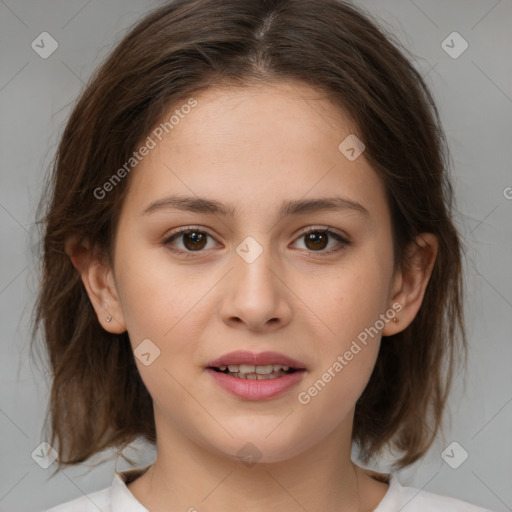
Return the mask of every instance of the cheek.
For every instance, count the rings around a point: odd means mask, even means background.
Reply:
[[[189,281],[184,277],[182,269],[178,266],[170,264],[166,258],[165,251],[153,248],[142,247],[131,251],[123,250],[123,245],[120,241],[118,255],[124,254],[116,263],[116,272],[119,291],[128,331],[144,336],[152,335],[161,337],[172,329],[179,319],[184,317],[193,304],[188,304],[196,293],[189,293],[194,290],[194,283]]]
[[[308,302],[321,319],[323,335],[313,334],[319,356],[318,364],[307,384],[313,386],[307,393],[308,397],[315,400],[320,408],[338,407],[340,400],[347,404],[354,404],[363,391],[372,373],[378,354],[383,324],[380,316],[386,312],[389,274],[386,266],[388,262],[359,255],[350,262],[336,269],[329,278],[320,279],[314,293],[309,293]],[[340,416],[345,413],[340,409]]]
[[[168,404],[163,408],[169,410],[175,407],[187,410],[190,406],[186,393],[180,384],[186,381],[196,353],[201,327],[194,315],[194,307],[205,292],[201,287],[190,282],[179,267],[168,264],[157,258],[151,259],[149,251],[138,253],[134,251],[118,262],[117,271],[119,283],[118,287],[128,332],[140,376],[156,404]],[[183,364],[186,360],[190,367]]]
[[[164,370],[170,371],[173,375],[181,372],[182,367],[172,362],[186,360],[193,364],[193,356],[199,339],[197,322],[193,322],[194,304],[198,302],[200,290],[186,282],[179,268],[153,261],[146,256],[133,253],[119,261],[117,269],[119,283],[118,287],[127,329],[140,375],[152,396],[161,388],[179,395],[179,387]],[[181,381],[180,375],[175,376]],[[190,293],[185,290],[195,290]]]
[[[313,289],[309,280],[304,280],[305,287],[299,292],[301,296],[307,298],[304,302],[325,325],[328,336],[320,339],[329,344],[334,340],[338,340],[339,347],[356,336],[364,329],[374,325],[380,314],[384,313],[387,307],[387,295],[390,277],[385,265],[376,259],[354,257],[351,261],[322,276],[318,276]]]

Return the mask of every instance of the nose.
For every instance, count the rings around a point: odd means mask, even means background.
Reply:
[[[233,327],[258,332],[272,331],[283,327],[291,321],[292,315],[291,299],[293,295],[287,282],[289,278],[283,265],[278,264],[277,258],[273,257],[270,250],[264,248],[257,258],[253,260],[249,258],[244,259],[243,252],[234,254],[234,266],[225,279],[223,285],[225,287],[221,309],[221,314],[223,321]]]

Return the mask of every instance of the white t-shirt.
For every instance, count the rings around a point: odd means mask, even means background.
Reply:
[[[391,474],[389,478],[389,488],[383,499],[373,512],[492,512],[487,509],[482,508],[457,499],[432,493],[415,488],[402,486],[395,475]],[[133,470],[115,474],[112,485],[106,488],[53,507],[43,512],[149,512],[133,495],[126,485],[145,470]]]

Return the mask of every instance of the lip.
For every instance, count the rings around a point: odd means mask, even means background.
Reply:
[[[288,366],[297,370],[305,370],[306,368],[304,364],[294,359],[279,353],[270,351],[256,353],[248,351],[240,350],[228,353],[208,363],[205,367],[207,368],[216,368],[220,366],[237,365],[244,364],[258,366],[263,366],[273,364],[277,365]],[[263,381],[255,381],[259,383]]]
[[[271,398],[283,393],[298,383],[303,377],[306,371],[303,369],[282,376],[274,379],[262,380],[249,380],[231,376],[217,371],[211,368],[206,368],[207,373],[211,375],[215,382],[225,390],[234,395],[246,400],[262,400]]]

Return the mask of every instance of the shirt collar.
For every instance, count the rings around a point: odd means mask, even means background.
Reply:
[[[110,493],[111,512],[149,512],[133,495],[126,485],[142,474],[151,466],[146,467],[146,468],[131,470],[115,474],[111,488]]]
[[[396,475],[393,473],[389,475],[387,483],[389,483],[389,487],[388,490],[378,505],[373,512],[385,512],[393,510],[397,510],[401,509],[404,505],[402,498],[402,492],[403,488],[398,479]]]

